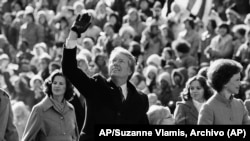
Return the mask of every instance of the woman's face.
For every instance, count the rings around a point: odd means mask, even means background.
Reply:
[[[198,80],[194,80],[194,81],[190,83],[190,89],[189,87],[190,94],[192,98],[193,99],[197,101],[202,102],[204,101],[204,88],[201,86],[199,81]]]
[[[240,73],[236,73],[238,74],[233,75],[229,81],[224,87],[227,91],[233,94],[238,94],[239,92],[241,81],[240,80],[241,76]]]
[[[66,88],[66,82],[65,77],[61,76],[55,76],[55,77],[52,83],[52,91],[53,95],[58,96],[63,96],[65,94]]]

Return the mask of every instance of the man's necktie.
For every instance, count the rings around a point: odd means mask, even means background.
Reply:
[[[126,99],[125,98],[123,94],[122,89],[121,87],[118,87],[118,89],[120,93],[120,97],[122,102]]]

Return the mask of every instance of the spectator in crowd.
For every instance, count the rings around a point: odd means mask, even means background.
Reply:
[[[194,57],[196,58],[194,59],[198,59],[198,56],[197,55],[200,41],[200,37],[197,31],[195,31],[195,24],[194,19],[190,18],[187,18],[184,22],[185,26],[185,30],[184,31],[179,33],[179,38],[182,39],[186,40],[190,45],[190,49],[189,54]]]
[[[0,124],[1,122],[0,131],[0,140],[13,141],[18,141],[19,139],[17,130],[13,122],[13,114],[9,97],[7,93],[2,89],[0,89],[0,111],[1,115],[0,116]]]
[[[126,20],[123,22],[125,22],[123,26],[130,26],[134,29],[135,33],[134,39],[136,40],[134,41],[140,41],[142,32],[143,32],[146,27],[146,24],[145,23],[141,21],[141,18],[138,11],[134,8],[130,8],[132,9],[129,9],[127,16],[124,20]]]
[[[74,108],[68,101],[73,95],[73,88],[71,84],[60,71],[54,71],[50,76],[44,83],[45,87],[45,92],[47,95],[42,101],[33,107],[26,126],[22,139],[23,141],[36,140],[39,138],[39,140],[52,140],[57,141],[62,140],[77,141],[79,137],[78,129],[76,120]]]
[[[19,10],[16,14],[14,19],[13,20],[12,24],[14,28],[13,34],[11,40],[12,40],[11,42],[14,48],[17,49],[17,47],[19,40],[20,29],[23,23],[25,22],[24,17],[24,12],[22,9],[20,12]]]
[[[161,53],[164,46],[162,40],[163,40],[161,32],[157,23],[151,23],[151,25],[149,26],[143,31],[142,36],[140,43],[141,43],[143,52],[144,52],[143,57],[144,55],[143,60],[147,60],[148,57],[153,54],[159,54]]]
[[[138,6],[139,4],[139,12],[142,18],[142,21],[146,22],[144,21],[148,20],[146,19],[153,16],[153,12],[151,8],[150,9],[148,0],[140,0]]]
[[[20,39],[19,39],[20,41],[25,40],[29,41],[28,47],[31,51],[33,48],[33,47],[36,43],[43,42],[44,36],[44,32],[42,32],[42,30],[41,26],[36,23],[33,13],[30,12],[30,13],[27,12],[24,14],[25,22],[21,27],[20,32]]]
[[[142,93],[138,92],[135,88],[129,81],[135,69],[135,62],[134,58],[130,52],[123,48],[119,47],[115,48],[112,52],[109,59],[109,74],[111,79],[107,80],[99,75],[90,78],[83,72],[77,68],[76,53],[76,40],[80,37],[81,33],[85,32],[88,27],[91,18],[86,12],[85,14],[79,15],[76,20],[68,37],[64,51],[62,63],[62,70],[65,75],[86,99],[87,105],[89,112],[86,123],[86,125],[82,131],[86,133],[81,135],[80,141],[86,139],[93,140],[94,132],[93,128],[95,124],[149,124],[148,119],[146,113],[148,109],[148,100],[147,96]],[[114,108],[117,110],[110,110]],[[84,85],[86,87],[81,87]],[[95,109],[98,108],[99,110]]]
[[[143,91],[147,94],[148,93],[155,93],[156,89],[157,89],[157,85],[156,81],[158,74],[158,68],[154,65],[148,65],[148,66],[144,68],[143,73],[144,71],[144,75],[146,79],[146,86],[147,86],[145,90]]]
[[[100,44],[103,44],[103,51],[109,56],[111,52],[115,47],[113,43],[115,39],[115,35],[117,34],[115,34],[113,25],[110,23],[106,23],[104,26],[104,31],[102,35],[100,37],[99,35],[98,41],[103,42]]]
[[[85,9],[84,3],[81,1],[75,1],[73,5],[74,13],[74,15],[77,15],[82,13]]]
[[[210,19],[210,21],[209,19],[206,27],[206,31],[201,35],[201,44],[198,50],[198,58],[200,63],[199,65],[204,62],[209,62],[209,60],[205,54],[204,52],[206,48],[210,45],[212,39],[216,36],[216,32],[217,24],[215,20],[214,19]]]
[[[42,78],[40,77],[42,76],[36,75],[35,76],[31,78],[30,82],[30,86],[31,92],[32,90],[34,94],[35,104],[39,103],[45,96],[44,92],[43,91],[43,84],[44,82]]]
[[[163,72],[157,76],[157,87],[158,85],[157,95],[159,100],[163,106],[167,106],[169,107],[171,112],[174,111],[175,107],[176,106],[171,104],[175,103],[172,101],[174,101],[172,91],[172,86],[171,75],[167,72]]]
[[[49,77],[50,73],[49,72],[49,65],[51,61],[51,57],[46,53],[44,54],[40,57],[39,64],[39,70],[37,74],[41,76],[43,80],[44,80]]]
[[[164,70],[164,68],[167,64],[167,63],[176,59],[175,57],[175,53],[173,49],[170,47],[167,47],[163,48],[163,49],[161,53],[161,66]]]
[[[14,118],[14,125],[16,126],[18,133],[19,137],[19,141],[21,140],[26,124],[29,116],[30,112],[29,108],[24,103],[20,101],[15,101],[17,102],[14,102],[13,106],[12,106]]]
[[[35,104],[35,98],[34,98],[35,96],[33,91],[31,90],[30,89],[29,85],[30,77],[28,75],[24,74],[19,74],[19,75],[17,79],[14,83],[14,86],[11,86],[15,88],[14,89],[13,99],[15,99],[15,100],[24,102],[24,104],[28,106],[28,107],[30,111]]]
[[[232,43],[233,51],[232,59],[235,59],[236,54],[240,46],[246,42],[246,31],[247,33],[246,29],[247,29],[245,25],[241,24],[242,25],[238,25],[234,26],[232,30],[234,39]]]
[[[218,35],[216,36],[212,39],[210,44],[208,48],[206,48],[205,52],[207,56],[211,61],[222,58],[226,58],[228,59],[232,58],[233,53],[232,42],[232,36],[230,34],[230,28],[228,24],[222,23],[218,28]]]
[[[173,87],[172,90],[173,99],[174,105],[177,101],[181,101],[180,93],[181,93],[185,86],[185,84],[188,79],[188,73],[186,68],[184,67],[181,67],[174,69],[171,74],[171,79]]]
[[[188,80],[185,87],[181,93],[181,95],[182,101],[176,103],[176,108],[174,114],[175,124],[180,124],[195,125],[197,124],[199,112],[204,103],[211,97],[213,93],[212,90],[207,83],[207,82],[206,78],[202,76],[196,75]]]
[[[176,25],[176,23],[174,21],[168,20],[166,24],[161,25],[160,28],[162,34],[163,40],[163,44],[164,48],[165,46],[170,47],[172,43],[175,39],[174,32],[174,28]]]
[[[105,55],[103,54],[99,54],[97,55],[96,55],[94,59],[95,67],[93,68],[94,74],[98,73],[102,75],[104,78],[108,78],[109,77],[108,72],[108,66],[106,62],[108,62],[105,60],[107,60]]]
[[[154,4],[152,9],[153,13],[153,16],[152,17],[148,17],[146,21],[147,26],[148,25],[152,25],[150,24],[155,23],[159,26],[160,26],[166,23],[167,20],[165,16],[163,15],[162,14],[162,4],[158,1],[156,1],[152,4]]]
[[[107,18],[108,18],[107,21],[109,23],[112,25],[113,25],[114,32],[117,33],[118,33],[121,27],[122,26],[120,21],[119,20],[119,15],[115,12],[113,12],[109,14]]]
[[[177,59],[176,57],[175,64],[179,67],[183,67],[188,68],[190,66],[196,66],[197,62],[197,61],[194,56],[190,54],[190,50],[191,50],[190,44],[187,41],[180,39],[173,42],[173,48],[175,52]]]
[[[61,17],[58,22],[59,23],[59,27],[54,27],[52,26],[53,31],[54,29],[55,35],[55,41],[56,43],[65,42],[66,39],[68,34],[69,34],[69,27],[70,23],[69,22],[65,17]],[[51,23],[54,24],[56,23]]]
[[[15,45],[15,41],[12,39],[16,39],[18,36],[14,33],[18,33],[17,32],[13,24],[12,23],[14,19],[14,15],[12,15],[12,14],[8,12],[4,14],[3,17],[3,28],[1,29],[3,33],[7,39],[9,43],[13,46]]]
[[[238,124],[238,125],[245,124],[250,124],[250,119],[248,115],[248,112],[242,100],[234,98],[233,94],[238,94],[240,87],[240,74],[242,70],[242,65],[237,62],[233,60],[225,59],[218,59],[211,64],[208,70],[208,82],[216,92],[204,105],[200,111],[198,119],[198,124],[201,125],[205,124],[208,125],[215,124],[213,125]]]
[[[49,47],[47,48],[52,48],[52,47],[54,44],[55,39],[53,38],[55,38],[53,33],[52,30],[51,26],[48,24],[50,24],[49,22],[45,11],[42,10],[38,12],[37,15],[37,22],[39,26],[40,24],[41,28],[41,32],[43,33],[39,33],[44,35],[42,41],[47,44],[45,45]]]
[[[112,11],[107,5],[104,1],[100,0],[102,1],[100,1],[96,4],[95,11],[95,16],[93,20],[93,24],[97,26],[102,29],[103,29],[104,24],[107,22],[107,18],[110,13],[112,13]]]
[[[134,40],[136,34],[135,31],[131,26],[128,25],[126,26],[121,27],[120,31],[119,32],[119,36],[121,39],[121,46],[127,49],[129,48],[129,46]]]
[[[246,40],[244,44],[240,45],[239,49],[237,51],[235,56],[235,60],[239,61],[243,66],[245,68],[247,67],[250,62],[250,30],[248,30],[246,34]]]

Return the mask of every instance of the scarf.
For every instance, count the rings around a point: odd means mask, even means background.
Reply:
[[[51,97],[50,98],[54,108],[59,112],[62,114],[64,113],[66,105],[66,101],[64,99],[62,103],[57,101]]]

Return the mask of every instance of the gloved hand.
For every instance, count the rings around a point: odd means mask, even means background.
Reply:
[[[90,20],[91,20],[91,16],[87,13],[83,13],[85,14],[79,14],[73,24],[71,28],[71,30],[77,33],[78,38],[80,38],[82,33],[84,33],[87,29],[91,23]]]

